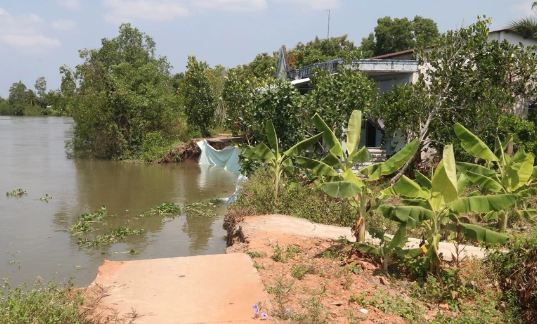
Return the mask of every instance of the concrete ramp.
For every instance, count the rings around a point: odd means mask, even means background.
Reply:
[[[260,323],[252,318],[255,312],[252,307],[259,299],[266,300],[263,284],[249,256],[245,254],[229,254],[161,259],[115,262],[107,260],[99,269],[97,278],[92,285],[97,284],[105,288],[108,296],[102,299],[104,309],[108,307],[119,312],[120,316],[129,313],[134,309],[139,316],[134,323],[161,324],[233,323]],[[104,313],[111,314],[113,310],[109,310]]]

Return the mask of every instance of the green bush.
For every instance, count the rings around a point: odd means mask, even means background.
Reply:
[[[83,302],[83,298],[72,290],[72,283],[65,286],[58,286],[51,284],[46,285],[37,283],[29,291],[25,286],[20,286],[13,288],[6,282],[0,288],[0,323],[9,324],[31,323],[50,324],[64,323],[75,324],[81,324],[92,323],[84,317],[81,307]]]
[[[273,181],[269,172],[260,168],[250,177],[249,181],[244,183],[238,198],[229,208],[233,210],[249,209],[250,213],[254,215],[277,214],[283,214],[306,219],[318,223],[333,225],[351,226],[356,212],[345,200],[330,197],[312,184],[308,184],[307,180],[301,179],[294,179],[288,178],[281,181],[282,186],[278,200],[274,201],[273,190]]]
[[[155,43],[152,38],[127,24],[122,24],[119,28],[119,36],[111,39],[103,39],[101,48],[80,50],[80,58],[85,61],[75,67],[74,71],[66,67],[61,67],[62,79],[62,97],[65,93],[65,105],[76,123],[74,127],[74,136],[68,145],[74,155],[106,159],[134,158],[141,153],[150,133],[160,133],[163,140],[173,140],[177,139],[181,117],[178,107],[178,100],[172,85],[170,72],[171,68],[166,58],[155,56]]]
[[[518,318],[524,323],[537,323],[537,228],[533,228],[525,235],[515,236],[506,247],[509,252],[496,251],[489,254],[488,261],[503,293],[502,298],[506,305],[506,314],[513,318]]]

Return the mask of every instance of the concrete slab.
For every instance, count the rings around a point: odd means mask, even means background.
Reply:
[[[354,235],[352,236],[350,227],[340,227],[313,223],[308,220],[284,215],[268,215],[264,216],[252,216],[246,217],[240,225],[245,236],[247,237],[253,235],[258,231],[267,232],[276,232],[284,234],[292,235],[315,238],[334,239],[344,237],[351,241],[355,241]],[[462,249],[461,256],[481,258],[485,258],[485,251],[479,247],[469,246],[461,246]],[[455,247],[453,243],[441,242],[439,245],[439,252],[442,253],[444,260],[452,261],[452,254],[455,254]],[[418,248],[421,241],[421,239],[409,238],[406,248]],[[372,238],[366,232],[366,241],[371,242],[377,241]]]
[[[128,314],[134,309],[141,317],[136,319],[135,324],[162,324],[227,323],[259,323],[259,320],[252,319],[254,312],[252,307],[259,299],[266,300],[264,287],[250,257],[245,254],[230,254],[228,255],[215,255],[119,262],[107,261],[99,268],[98,275],[93,284],[98,284],[107,289],[108,296],[102,299],[103,306],[117,310],[121,314]]]

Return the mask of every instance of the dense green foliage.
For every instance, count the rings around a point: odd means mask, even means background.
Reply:
[[[359,110],[363,111],[366,118],[369,116],[370,108],[378,99],[378,89],[375,81],[371,79],[365,74],[355,70],[346,69],[337,74],[331,74],[326,71],[317,71],[311,78],[310,86],[314,89],[303,97],[305,114],[310,118],[317,113],[335,133],[338,138],[342,138],[343,134],[343,129],[347,128],[349,118],[354,110]]]
[[[216,102],[209,79],[206,74],[208,66],[205,62],[198,62],[195,56],[189,56],[188,60],[187,71],[183,79],[179,90],[182,103],[184,107],[189,127],[200,131],[203,136],[210,136],[209,129],[214,123],[214,117],[216,109]]]
[[[523,97],[530,99],[535,95],[535,84],[534,79],[537,66],[532,50],[506,42],[489,41],[488,35],[490,20],[478,19],[477,22],[467,27],[445,33],[438,39],[434,48],[421,47],[416,51],[420,64],[429,68],[420,70],[419,81],[414,84],[397,85],[392,91],[385,93],[372,113],[384,122],[384,131],[389,137],[401,129],[407,139],[419,138],[421,145],[420,153],[431,147],[441,152],[445,144],[456,143],[453,126],[457,121],[488,143],[494,143],[494,138],[501,133],[500,124],[501,116],[507,113],[515,113],[514,109],[517,98]],[[469,159],[456,144],[455,151],[458,160]],[[403,168],[398,177],[408,169]]]
[[[250,215],[281,214],[291,215],[295,217],[308,219],[314,222],[333,225],[352,226],[354,219],[352,212],[352,207],[345,202],[338,199],[329,197],[305,179],[296,178],[284,178],[281,180],[282,188],[280,192],[280,199],[274,201],[273,182],[271,173],[263,169],[259,169],[255,174],[250,177],[248,182],[241,184],[241,190],[236,201],[231,206],[231,212],[239,213],[243,211]]]
[[[434,44],[440,35],[437,26],[436,22],[429,18],[424,18],[416,15],[412,21],[407,18],[392,18],[388,16],[377,20],[377,25],[374,29],[374,33],[370,33],[368,37],[362,39],[360,50],[365,58],[387,54],[414,48],[418,46],[425,46]]]
[[[76,123],[70,147],[75,155],[102,158],[124,158],[135,157],[140,154],[145,142],[165,142],[173,139],[178,133],[178,111],[177,102],[170,75],[170,66],[165,57],[155,57],[155,43],[152,38],[127,24],[122,24],[119,29],[119,35],[112,39],[103,39],[101,48],[80,50],[80,56],[85,62],[76,66],[75,72],[64,67],[62,85],[78,84],[76,92],[69,97],[69,108]]]
[[[300,42],[292,49],[288,51],[289,69],[295,69],[305,66],[335,59],[344,59],[348,60],[361,58],[360,52],[357,46],[351,41],[347,39],[347,35],[336,37],[332,37],[328,39],[321,39],[317,37],[313,40],[304,44]]]
[[[517,235],[509,243],[506,247],[507,252],[494,251],[489,254],[488,261],[497,280],[503,292],[502,300],[506,303],[506,312],[515,317],[519,318],[520,322],[529,323],[533,323],[537,321],[537,299],[536,295],[537,291],[537,232],[534,228],[526,235]]]
[[[30,289],[20,286],[13,289],[6,281],[0,288],[0,322],[7,324],[34,323],[51,324],[63,323],[82,324],[91,323],[93,322],[85,318],[86,312],[82,308],[83,298],[72,290],[72,284],[64,286],[58,286],[51,284],[46,285],[41,283],[37,283]]]

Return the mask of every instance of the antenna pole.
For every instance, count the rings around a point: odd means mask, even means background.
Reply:
[[[331,11],[330,9],[328,10],[324,10],[328,12],[328,26],[327,39],[331,38],[330,37],[330,21]]]

